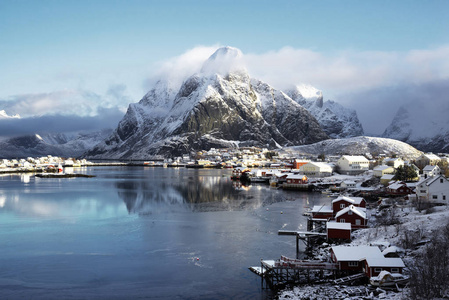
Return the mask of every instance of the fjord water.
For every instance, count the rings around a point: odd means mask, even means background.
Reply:
[[[5,299],[204,299],[268,299],[272,297],[271,291],[262,290],[260,277],[250,272],[247,267],[260,265],[260,259],[276,259],[283,255],[295,257],[295,237],[276,235],[279,229],[302,230],[306,228],[306,219],[302,214],[304,207],[329,202],[321,194],[283,191],[264,185],[253,185],[247,188],[237,186],[230,179],[230,170],[133,167],[92,167],[74,171],[97,176],[93,178],[38,178],[31,175],[3,175],[0,179],[0,298]]]

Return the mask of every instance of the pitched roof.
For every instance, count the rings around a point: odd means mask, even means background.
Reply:
[[[323,205],[316,205],[312,207],[311,213],[319,213],[317,212],[326,213],[333,213],[333,211],[332,207]]]
[[[359,204],[365,199],[361,197],[355,197],[339,196],[339,197],[333,200],[332,203],[334,203],[343,200],[350,203],[357,205],[361,205]]]
[[[383,257],[376,258],[378,257],[367,257],[366,260],[369,267],[392,267],[403,268],[405,267],[404,263],[401,258],[386,258],[382,256]]]
[[[365,219],[367,218],[366,214],[366,210],[362,208],[353,206],[354,205],[351,205],[341,210],[336,214],[335,218],[339,218],[338,217],[347,213],[350,211],[351,211],[356,214]]]
[[[344,158],[349,161],[351,162],[358,161],[369,162],[367,158],[364,156],[357,156],[343,155],[342,158]]]
[[[351,223],[344,223],[332,221],[330,221],[326,223],[327,230],[328,229],[334,229],[347,230],[351,230]]]
[[[376,258],[380,259],[384,257],[381,252],[379,248],[375,246],[335,246],[331,248],[336,257],[337,261],[359,261],[365,259],[369,257],[372,258]]]

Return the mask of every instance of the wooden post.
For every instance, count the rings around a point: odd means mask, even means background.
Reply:
[[[296,238],[296,259],[299,259],[299,236],[297,233]]]

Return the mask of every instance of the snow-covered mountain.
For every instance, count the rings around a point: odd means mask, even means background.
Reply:
[[[18,158],[43,156],[50,155],[64,157],[78,157],[96,144],[111,134],[112,130],[110,129],[106,129],[101,131],[86,133],[80,133],[71,135],[61,134],[36,134],[11,138],[0,141],[0,158]]]
[[[217,50],[204,64],[200,73],[193,75],[183,82],[179,89],[166,80],[161,80],[137,103],[130,104],[127,113],[111,136],[87,153],[85,157],[96,158],[146,158],[159,154],[177,155],[201,149],[242,146],[276,147],[297,145],[313,143],[328,138],[316,119],[304,108],[284,93],[259,80],[251,78],[239,61],[241,54],[240,50],[229,47],[224,47]]]
[[[387,137],[403,141],[423,151],[430,152],[449,152],[449,102],[441,102],[438,106],[425,101],[410,103],[408,107],[401,106],[398,110],[390,125],[386,129],[382,135],[383,137]]]
[[[352,155],[365,155],[366,153],[375,154],[397,155],[404,158],[413,159],[418,157],[423,153],[412,146],[400,141],[386,138],[360,136],[360,137],[347,138],[343,139],[331,139],[318,142],[313,144],[284,148],[283,151],[293,153],[317,155],[321,154],[330,155],[341,155],[345,154]]]
[[[331,100],[323,101],[323,97],[322,92],[309,85],[302,84],[296,86],[292,89],[286,91],[286,93],[295,101],[307,109],[318,121],[323,130],[332,138],[342,138],[360,136],[364,134],[362,126],[358,119],[356,111],[351,109],[346,108],[339,104]]]

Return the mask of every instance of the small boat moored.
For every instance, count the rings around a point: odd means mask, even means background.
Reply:
[[[404,285],[408,282],[409,278],[406,276],[402,274],[398,273],[391,273],[387,271],[381,271],[378,276],[371,277],[370,279],[370,283],[372,286],[381,287],[385,287],[399,285]]]

